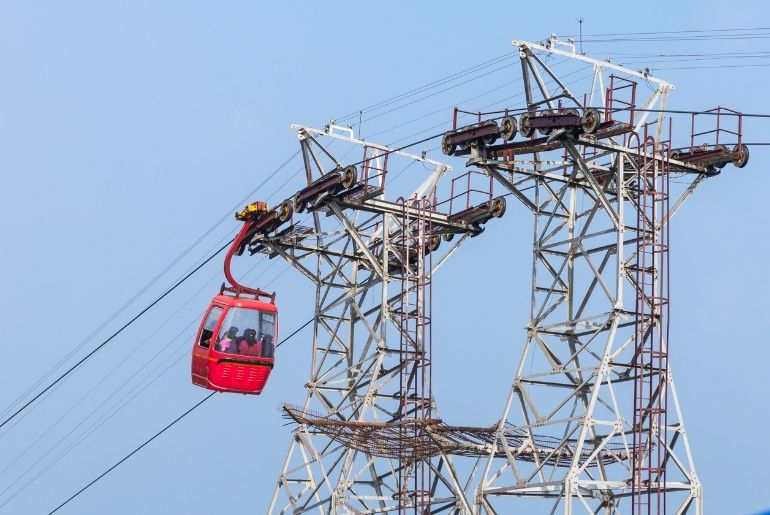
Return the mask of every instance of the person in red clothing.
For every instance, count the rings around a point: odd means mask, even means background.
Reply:
[[[252,356],[261,356],[262,350],[262,345],[260,341],[256,339],[256,331],[253,329],[246,329],[239,344],[238,350],[240,354]]]

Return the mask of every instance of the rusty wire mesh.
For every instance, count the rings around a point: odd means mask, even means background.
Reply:
[[[286,404],[282,406],[286,418],[306,427],[308,431],[326,436],[346,447],[357,450],[372,456],[405,460],[425,460],[440,455],[487,456],[494,451],[496,457],[506,457],[506,452],[502,445],[494,445],[499,433],[498,427],[449,426],[439,419],[414,419],[390,422],[360,422],[335,419]],[[575,456],[572,450],[576,445],[576,440],[567,440],[564,446],[561,439],[545,435],[530,436],[528,430],[505,423],[502,434],[509,450],[517,460],[542,463],[554,466],[570,467]],[[606,465],[627,460],[632,449],[618,442],[605,445],[588,466],[595,466],[599,463]],[[593,453],[593,449],[587,448],[579,457],[579,463],[583,464]]]

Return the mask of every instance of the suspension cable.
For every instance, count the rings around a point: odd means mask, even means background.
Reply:
[[[53,514],[93,485],[146,446],[185,417],[211,398],[216,392],[212,392],[199,401],[160,430],[110,467],[63,502],[47,514],[49,515]],[[315,319],[311,318],[275,346],[279,347],[306,327]]]
[[[19,408],[11,415],[0,424],[0,429],[16,417],[35,401],[57,384],[68,376],[107,344],[168,295],[225,249],[231,245],[232,239],[228,243],[222,246],[158,297],[120,328],[58,377]]]

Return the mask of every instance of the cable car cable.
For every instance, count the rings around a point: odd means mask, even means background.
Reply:
[[[457,79],[471,74],[476,71],[496,64],[513,55],[517,55],[519,51],[511,51],[468,68],[441,78],[424,85],[394,96],[379,102],[350,113],[337,119],[339,121],[345,121],[357,117],[361,113],[365,113],[376,110],[404,99],[429,90]]]
[[[432,139],[437,136],[432,136],[432,137],[421,140],[422,141],[415,142],[409,145],[406,145],[397,149],[391,150],[393,151],[405,148],[408,148],[409,146],[413,146],[421,143],[428,140],[428,139]],[[366,161],[366,160],[362,161],[360,162],[362,163]]]
[[[211,398],[216,392],[212,392],[199,401],[167,425],[114,464],[59,505],[47,514],[51,515],[63,507],[116,468],[150,443],[200,406]],[[278,347],[287,341],[311,323],[316,318],[311,318],[287,337],[275,346]]]
[[[73,499],[117,467],[183,418],[211,397],[217,392],[212,392],[206,397],[176,419],[119,461],[54,509],[49,515],[57,511]],[[443,131],[442,133],[428,137],[418,141],[393,149],[386,151],[386,153],[390,153],[417,145],[443,135]],[[678,114],[695,114],[706,113],[702,111],[670,110],[660,110],[640,109],[640,111],[659,112]],[[311,318],[275,347],[278,347],[288,340],[312,322],[315,318]],[[757,117],[768,118],[770,115],[760,114],[753,114],[750,116]],[[371,159],[365,159],[355,164],[361,164]]]
[[[158,297],[109,337],[82,358],[27,402],[19,408],[10,416],[0,423],[0,429],[17,416],[36,400],[65,378],[107,344],[168,295],[172,292],[186,280],[199,270],[225,249],[229,247],[233,240],[230,240],[228,243],[221,247],[202,262]]]
[[[1,504],[0,509],[24,490],[38,478],[62,459],[70,452],[150,386],[163,375],[185,355],[184,349],[185,345],[181,345],[178,349],[183,351],[161,372],[157,374],[157,370],[175,356],[173,355],[168,357],[151,371],[136,385],[114,404],[93,424],[82,433],[51,461],[40,470],[26,483]],[[42,456],[25,470],[19,477],[0,492],[0,496],[6,492],[17,483],[79,427],[83,425],[99,408],[105,404],[153,361],[160,355],[156,354],[147,362],[95,408]],[[196,316],[170,342],[177,341],[200,317]],[[37,442],[34,442],[0,473],[4,473],[11,466]],[[266,283],[268,286],[289,270],[288,267]],[[286,341],[309,324],[311,319],[287,337]],[[262,276],[268,270],[274,266],[275,262],[259,273],[257,277]],[[261,261],[257,261],[248,271],[247,275],[254,271]],[[80,404],[98,385],[92,388],[76,405]],[[41,440],[51,428],[50,426],[37,441]],[[116,366],[112,372],[107,374],[100,384],[116,370]],[[171,317],[181,312],[182,305]],[[209,282],[213,281],[218,275],[217,274]],[[143,344],[150,340],[149,336]],[[205,284],[199,291],[206,287]],[[280,347],[281,342],[275,347]],[[152,378],[148,383],[146,380]],[[135,391],[140,387],[140,391]],[[185,304],[190,302],[192,298]]]
[[[165,273],[185,256],[218,226],[222,223],[244,202],[250,199],[253,194],[282,169],[301,152],[297,151],[238,203],[225,215],[211,227],[186,250],[176,258],[161,272],[146,285],[133,297],[128,301],[113,315],[96,329],[93,333],[77,346],[56,365],[26,391],[13,403],[3,411],[2,415],[4,415],[14,407],[20,403],[32,390],[39,385],[54,372],[61,367],[63,363],[92,339],[99,332],[118,316],[143,293],[159,280]],[[40,394],[38,394],[20,408],[4,421],[0,424],[0,428],[5,426],[10,420],[14,418],[28,407],[35,401],[40,398]],[[476,66],[468,70],[472,70],[495,64],[501,60],[506,58],[512,54],[510,52]],[[431,88],[422,87],[419,91],[425,91]],[[48,391],[52,385],[49,385],[42,393]],[[476,78],[488,75],[491,72],[487,72]],[[436,85],[448,82],[439,80]],[[289,182],[288,180],[278,188],[279,189]],[[68,370],[64,375],[68,374],[73,370]],[[58,379],[52,384],[57,384],[60,379]],[[75,368],[81,363],[79,361]],[[414,103],[410,101],[410,105]]]
[[[39,442],[73,410],[79,406],[95,391],[110,378],[114,377],[118,369],[137,351],[152,340],[155,335],[175,317],[200,293],[205,289],[210,287],[213,282],[220,278],[220,272],[217,273],[161,324],[153,330],[151,334],[140,343],[116,365],[109,371],[74,404],[54,422],[38,436],[36,440],[29,445],[12,460],[8,462],[0,472],[0,476],[5,473]],[[74,427],[29,468],[22,473],[19,479],[64,441],[69,435],[80,427],[104,405],[118,393],[153,361],[159,357],[161,353],[157,353],[148,360],[132,375],[127,379]],[[177,340],[200,319],[197,314],[189,323],[168,342],[169,345]],[[246,274],[250,274],[263,261],[257,261]],[[276,263],[272,263],[256,276],[261,276]],[[0,496],[8,490],[0,491]],[[178,349],[185,348],[181,344]]]
[[[87,489],[105,476],[158,437],[196,409],[213,396],[217,392],[212,392],[199,401],[186,411],[180,415],[170,423],[124,457],[102,473],[89,483],[83,487],[51,511],[48,513],[50,515],[56,512]]]
[[[242,200],[179,256],[172,261],[169,265],[128,301],[114,314],[103,323],[88,337],[63,358],[58,363],[1,413],[4,415],[20,402],[25,397],[58,369],[68,359],[92,339],[99,332],[118,316],[143,293],[159,280],[165,273],[185,256],[209,234],[229,217],[242,203],[246,201],[260,188],[279,171],[283,168],[295,157],[299,154],[299,149],[283,164]],[[476,71],[480,68],[494,64],[516,52],[510,52],[467,69],[471,71]],[[447,82],[444,78],[429,84],[435,87]],[[408,93],[425,91],[432,88],[422,87],[406,92]],[[470,74],[461,72],[448,77],[457,78]],[[403,98],[406,94],[390,98],[396,100]],[[487,72],[475,78],[479,78],[493,72]],[[424,99],[422,99],[408,103],[410,105]],[[1,428],[6,424],[7,420],[0,424]],[[31,403],[27,403],[21,410],[25,408]],[[380,113],[379,117],[388,113]],[[10,417],[15,417],[16,413]],[[385,104],[381,103],[374,106]],[[394,102],[390,100],[389,104]]]
[[[131,304],[152,286],[176,264],[187,255],[218,227],[225,221],[246,201],[293,160],[301,152],[297,150],[257,186],[235,205],[190,246],[178,256],[112,315],[71,351],[15,400],[12,404],[5,408],[0,416],[4,416],[27,397],[31,392],[41,384],[57,370],[62,367],[64,363],[89,342],[110,323],[126,310]],[[0,426],[5,426],[4,421]]]
[[[635,32],[611,33],[582,34],[584,36],[597,37],[610,36],[645,35],[673,34],[692,33],[724,32],[753,31],[757,31],[770,30],[770,27],[755,27],[751,28],[737,28],[715,29],[684,30],[670,31],[657,31]],[[564,37],[578,37],[577,33]]]
[[[139,297],[143,294],[215,229],[222,223],[268,181],[274,176],[299,154],[299,149],[277,169],[248,194],[217,222],[213,225],[187,249],[177,257],[120,308],[63,358],[0,413],[1,417],[10,411],[65,363],[68,359],[89,342],[111,322],[121,314]],[[515,52],[508,52],[501,55],[427,84],[390,98],[361,110],[361,112],[375,110],[381,107],[392,104],[409,96],[429,90],[498,63],[517,53]],[[473,80],[486,76],[489,72],[476,77]],[[348,118],[352,115],[346,115],[343,120]]]
[[[662,110],[658,110],[654,112],[666,112],[678,114],[691,114],[695,113],[696,114],[700,113],[709,114],[713,114],[711,113],[700,112],[694,111],[682,111]],[[433,136],[428,138],[427,138],[417,142],[415,142],[409,145],[406,145],[397,149],[394,149],[389,152],[392,152],[413,146],[434,138],[438,136]],[[770,115],[751,114],[747,116],[760,117],[764,118],[766,117],[770,117]],[[302,326],[302,328],[306,327],[311,321],[312,323],[312,319]],[[768,143],[755,143],[759,145],[764,145]],[[367,161],[369,160],[364,160],[358,163],[359,164]],[[69,501],[69,500],[65,502],[65,503]],[[0,427],[2,427],[1,424]],[[652,111],[654,110],[649,110]],[[97,480],[99,479],[98,477]],[[89,486],[91,485],[86,485]]]

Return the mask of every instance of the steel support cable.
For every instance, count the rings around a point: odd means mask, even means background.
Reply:
[[[4,501],[0,504],[0,508],[4,507],[68,454],[78,446],[146,390],[183,358],[189,354],[187,343],[181,342],[165,360],[159,363],[118,400],[114,403],[92,424],[87,428],[50,461],[39,470],[23,485]],[[98,411],[100,407],[107,403],[135,377],[161,354],[156,354],[128,379],[115,391],[65,435],[34,463],[27,468],[19,477],[0,492],[0,496],[7,492],[35,467],[41,461],[58,447],[73,433]],[[187,324],[169,343],[173,343],[189,330],[200,318],[196,317]],[[310,323],[311,319],[287,337],[284,341],[289,339]],[[271,284],[290,269],[286,268],[266,284]],[[266,271],[262,271],[256,277],[263,275]],[[256,269],[257,263],[249,271]],[[158,372],[165,364],[166,366],[162,371]],[[280,347],[282,341],[275,347]]]
[[[46,456],[52,452],[55,448],[61,444],[64,439],[80,426],[88,420],[93,414],[100,407],[126,386],[126,384],[148,366],[153,361],[160,355],[156,354],[142,366],[115,391],[89,414],[74,428],[66,435],[55,444],[39,459],[30,467],[21,474],[9,487],[15,484]],[[89,396],[94,390],[108,378],[133,354],[142,346],[150,340],[151,336],[148,336],[132,353],[126,356],[123,361],[114,367],[112,371],[105,375],[99,383],[91,388],[69,411],[81,404],[83,400]],[[8,469],[11,466],[21,458],[25,453],[45,436],[52,428],[54,426],[64,418],[69,413],[65,413],[34,442],[31,444],[7,466],[0,473],[1,474],[5,473]],[[174,314],[173,314],[152,333],[154,334],[169,322],[169,320],[176,316],[185,306],[191,302],[193,298],[212,282],[219,275],[217,274],[211,279],[181,306],[177,310]],[[185,331],[199,318],[197,317],[187,324],[184,329],[171,340],[171,342],[176,341],[181,335]],[[272,262],[266,269],[262,271],[255,277],[249,280],[253,280],[262,276],[276,264]],[[247,276],[253,272],[256,268],[264,259],[254,264],[247,272]],[[288,268],[281,272],[266,284],[271,284],[286,272]],[[111,414],[109,418],[125,406],[126,403],[133,399],[133,397],[128,401],[115,412]],[[151,373],[148,375],[155,378],[150,383],[154,382],[158,378]],[[7,488],[0,493],[0,496],[8,490]],[[18,491],[11,497],[14,497],[20,492]],[[43,472],[52,466],[51,463]],[[144,382],[147,378],[145,376],[145,380],[141,381],[140,384]],[[167,371],[166,369],[161,375]],[[27,486],[25,485],[22,490]]]
[[[394,96],[382,101],[340,117],[338,121],[344,121],[357,117],[362,113],[370,112],[392,104],[404,99],[421,93],[471,74],[484,68],[497,64],[513,55],[519,53],[516,51],[511,51],[455,73],[436,80],[424,85]]]
[[[170,264],[117,312],[106,321],[74,349],[32,386],[26,391],[4,411],[3,415],[10,411],[27,397],[31,391],[41,384],[65,363],[75,353],[92,340],[94,336],[116,318],[143,293],[148,289],[173,266],[177,263],[229,217],[232,213],[246,201],[299,154],[298,150],[232,208],[202,236]],[[0,424],[0,428],[4,427],[8,422],[40,398],[39,393]],[[496,62],[512,54],[508,53],[485,63]],[[278,188],[279,190],[289,182],[297,174],[293,175]],[[41,394],[50,390],[50,384]],[[59,378],[52,384],[58,384]],[[418,102],[413,100],[410,105]],[[70,374],[71,370],[64,374]],[[86,359],[92,355],[88,354]]]
[[[708,33],[713,32],[717,33],[728,32],[753,31],[759,31],[770,30],[770,27],[754,27],[750,28],[737,28],[715,29],[680,30],[674,31],[654,31],[636,32],[606,33],[583,34],[583,37],[587,36],[592,37],[617,36],[640,35],[680,34],[685,33]],[[575,38],[580,36],[579,34],[573,34],[565,37]]]
[[[23,413],[18,417],[17,417],[13,423],[4,428],[4,432],[0,435],[0,439],[25,419],[37,405],[41,403],[56,391],[58,387],[60,387],[62,383],[60,383],[47,392],[34,403]],[[209,249],[208,249],[204,255],[207,255],[216,249],[228,238],[232,238],[234,234],[227,234],[223,237]],[[138,347],[133,350],[131,354],[127,355],[121,363],[112,370],[114,371],[124,362],[134,353],[138,350]],[[89,392],[69,410],[74,409],[83,399],[89,395]],[[183,273],[186,274],[196,266],[197,264],[187,269],[187,271]],[[191,297],[183,306],[188,304],[193,299]],[[61,416],[66,417],[67,413]],[[100,383],[107,378],[106,376]],[[93,391],[96,387],[92,387]],[[3,470],[0,474],[1,474],[6,470]]]
[[[587,38],[583,34],[582,43],[605,43],[628,42],[661,42],[684,41],[693,42],[716,41],[740,41],[770,38],[770,31],[764,29],[757,32],[734,34],[694,34],[682,36],[683,35],[663,35],[659,36],[647,35],[643,35],[635,36],[631,35],[624,37],[621,33],[620,37],[591,36]]]
[[[0,471],[0,477],[25,455],[67,417],[71,411],[78,407],[94,392],[109,379],[113,377],[116,373],[133,355],[144,347],[161,330],[185,308],[199,294],[205,289],[210,287],[212,283],[220,277],[220,273],[218,272],[205,283],[183,304],[157,327],[138,345],[133,348],[122,360],[103,376],[101,380],[87,391],[77,402],[41,433],[39,437],[22,451]],[[73,432],[81,426],[99,410],[104,404],[110,400],[151,363],[161,355],[157,352],[85,417],[30,467],[21,474],[14,484],[57,447]],[[196,316],[174,337],[168,342],[168,346],[178,340],[200,317]],[[265,259],[256,262],[246,274],[247,278]],[[273,263],[251,279],[257,279],[269,270],[276,263]],[[1,497],[9,488],[5,488],[0,494]]]
[[[28,407],[32,406],[33,408],[42,401],[56,389],[51,386],[60,384],[61,377],[33,398],[18,410],[0,425],[0,429],[12,419],[18,415]],[[237,207],[241,206],[243,202],[250,198],[259,188],[265,184],[268,180],[282,169],[301,152],[298,150],[267,178],[257,187],[253,190],[237,204],[231,209],[229,213],[213,226],[212,229],[219,225],[231,215]],[[217,254],[221,253],[222,249],[221,247],[215,254],[211,255],[202,263],[193,267],[192,271],[189,270],[182,276],[185,277],[177,282],[172,289],[176,288],[178,286],[213,258]],[[87,355],[71,369],[64,373],[65,376],[71,372],[92,355],[96,351],[91,351],[93,352]],[[292,179],[302,171],[302,167],[300,169],[282,184],[271,196],[273,196]],[[148,310],[145,309],[125,326],[120,329],[118,333],[114,334],[109,338],[111,339],[146,312]],[[17,421],[6,430],[6,432],[14,427],[16,423],[23,419],[29,411],[26,411]],[[230,239],[228,243],[222,248],[225,248],[234,240]],[[81,348],[86,342],[80,344],[78,348]],[[167,291],[163,296],[167,295],[171,291]],[[6,433],[2,433],[0,436],[1,437]],[[210,229],[207,233],[208,235],[211,231]],[[38,385],[43,381],[38,381]],[[55,369],[59,368],[58,365]],[[157,299],[156,304],[159,299]]]
[[[212,392],[199,401],[147,440],[90,482],[51,511],[49,515],[54,513],[60,509],[105,476],[158,437],[196,409],[213,396],[217,392]]]
[[[53,511],[57,511],[61,507],[79,494],[113,469],[122,462],[140,449],[150,441],[159,435],[160,433],[158,433],[145,443],[111,468],[95,480],[62,504]],[[385,153],[390,153],[405,149],[422,143],[443,135],[445,133],[440,133],[406,145],[400,147],[395,149],[391,149]],[[312,322],[313,319],[311,318],[297,330],[284,340],[277,345],[279,346],[293,336],[302,329]],[[161,431],[161,433],[167,429],[179,420],[179,418]],[[361,161],[355,164],[361,164],[371,159],[372,158]],[[226,247],[224,247],[217,252],[218,253]],[[214,257],[212,255],[209,259]],[[182,417],[186,415],[187,414],[183,414]]]
[[[44,473],[56,464],[75,448],[115,415],[163,375],[188,352],[181,345],[177,350],[183,350],[181,354],[160,373],[155,372],[174,356],[169,356],[164,362],[160,363],[118,401],[80,436],[37,473],[1,505],[0,508],[6,505]],[[99,407],[99,406],[47,452],[46,456],[55,449],[65,439],[89,418]],[[129,381],[145,368],[155,358],[151,358],[145,365],[130,378],[116,391],[111,394],[109,398],[102,402],[102,405],[109,401]],[[0,496],[19,481],[36,465],[45,457],[44,455],[7,488],[0,492]],[[283,342],[288,340],[312,322],[312,318],[305,323],[277,345],[278,348]],[[198,319],[196,318],[189,323],[172,341],[177,339]],[[268,282],[268,284],[272,283],[289,270],[289,266]],[[399,172],[398,176],[415,163],[413,161]],[[255,264],[248,273],[254,270],[258,264]],[[257,277],[263,275],[266,271],[262,271]],[[153,380],[147,381],[151,376]],[[136,388],[141,388],[138,392]]]
[[[427,139],[431,139],[441,135],[440,133],[439,135],[433,136],[430,138],[425,139],[417,142],[415,142],[409,145],[406,145],[402,147],[399,148],[401,149],[408,148],[408,147],[413,146],[417,144],[419,144],[425,141],[427,141]],[[74,368],[64,374],[68,374],[69,373],[80,365],[82,362],[83,361],[89,357],[91,356],[89,355],[80,362],[73,367]],[[291,157],[288,161],[281,166],[282,169],[294,156]],[[7,419],[0,427],[2,427],[2,425],[5,425],[8,421]],[[221,220],[219,223],[214,226],[215,227],[220,224],[221,224]],[[289,181],[286,181],[281,187],[287,183]],[[223,219],[223,220],[226,219],[227,216],[226,215]],[[12,418],[17,415],[15,414],[10,418]],[[185,279],[189,277],[190,273],[189,275],[185,277]],[[249,198],[249,196],[247,196],[245,200]],[[113,335],[110,339],[115,336],[117,335]],[[121,332],[124,328],[125,330],[125,327],[121,329]],[[211,231],[212,230],[207,231],[210,233]],[[199,269],[199,267],[195,269],[195,270]],[[166,294],[170,293],[170,291],[166,293]],[[253,194],[254,193],[250,193],[249,195]],[[99,349],[97,348],[94,352]],[[296,155],[298,153],[295,153],[295,157]],[[44,392],[46,391],[42,392],[40,393],[46,393]],[[400,149],[395,149],[395,150],[399,150]],[[362,161],[362,163],[364,162],[366,161]],[[217,252],[221,252],[221,250]],[[211,259],[212,255],[209,259]],[[273,173],[277,173],[277,170],[276,172]],[[265,181],[266,182],[265,180],[263,183],[263,185]],[[98,347],[101,348],[101,347],[102,346]],[[175,287],[177,286],[176,284]],[[57,382],[59,381],[58,379]],[[35,400],[34,398],[33,401]],[[205,264],[204,262],[203,264]],[[158,300],[160,300],[159,298]],[[256,189],[255,190],[256,192]],[[165,294],[164,295],[165,297]],[[105,343],[106,345],[106,342]],[[50,386],[49,387],[50,389]]]
[[[81,494],[139,451],[196,409],[212,397],[216,392],[212,392],[199,401],[167,425],[114,464],[107,469],[93,480],[80,489],[51,511],[48,515],[53,514]],[[287,337],[277,344],[276,347],[280,347],[284,343],[297,334],[303,329],[313,322],[314,318],[311,318]]]
[[[177,263],[185,256],[195,247],[218,226],[231,215],[233,210],[237,208],[241,204],[239,203],[227,214],[219,221],[215,224],[189,248],[178,257],[171,263],[152,281],[144,288],[133,298],[128,301],[123,309],[129,305],[145,291],[150,287],[171,268]],[[249,199],[251,195],[255,192],[265,183],[277,173],[281,169],[296,156],[300,152],[295,152],[295,154],[288,159],[286,163],[285,163],[269,177],[259,186],[246,196],[241,203]],[[37,400],[41,398],[41,394],[49,395],[53,391],[49,388],[54,385],[52,384],[37,396],[24,406],[20,409],[22,410],[24,409]],[[123,311],[121,310],[112,317],[105,322],[94,334],[98,333],[99,330],[105,326],[120,314]],[[89,354],[89,355],[75,365],[72,369],[65,372],[65,376],[70,373],[93,354]],[[18,415],[18,411],[15,413],[0,425],[1,428],[11,419]],[[289,177],[289,180],[285,181],[279,188],[281,188],[291,180]],[[62,378],[58,378],[53,384],[59,383]],[[81,345],[77,348],[82,348],[82,347],[88,340]],[[71,353],[70,355],[62,361],[66,361],[66,359],[72,355]],[[46,377],[50,376],[52,372],[50,372]],[[417,142],[413,144],[418,144],[421,142]],[[120,331],[126,328],[122,327]],[[38,384],[43,381],[38,381],[37,385]],[[94,350],[95,353],[98,349],[98,348]],[[185,279],[189,277],[189,275],[185,277]],[[115,335],[109,338],[112,339]],[[416,103],[415,101],[410,104]],[[52,370],[55,371],[56,367]],[[103,345],[107,343],[105,341]],[[170,293],[170,291],[165,293]]]
[[[656,60],[665,59],[664,63],[704,61],[716,61],[742,59],[765,59],[770,58],[770,52],[760,54],[756,53],[736,54],[737,55],[722,54],[704,54],[699,56],[693,55],[689,56],[684,54],[679,55],[670,54],[629,55],[625,57],[633,61],[623,61],[623,65],[636,64],[644,64],[651,59]],[[634,59],[645,59],[645,61],[637,61]]]
[[[0,417],[4,416],[20,404],[34,390],[58,370],[78,351],[95,338],[98,334],[121,314],[134,302],[170,270],[175,265],[186,256],[227,219],[250,197],[289,164],[289,162],[299,155],[300,151],[298,150],[264,180],[214,224],[209,229],[151,280],[112,315],[48,371],[14,401],[0,413]],[[0,427],[6,424],[3,422]]]
[[[522,76],[512,81],[509,81],[477,95],[458,101],[452,105],[435,110],[394,126],[379,131],[368,136],[370,139],[380,135],[405,126],[415,122],[443,112],[447,112],[455,107],[478,99],[494,92],[522,81]],[[570,59],[565,57],[551,64],[552,68]],[[426,129],[420,132],[421,133],[439,126],[434,124],[430,129]],[[506,97],[506,99],[513,98],[523,95],[523,93],[510,97]],[[504,100],[497,101],[490,105],[495,105]],[[547,84],[554,83],[553,78]],[[461,115],[464,117],[470,116],[464,113]],[[481,107],[481,110],[485,109],[489,106]],[[573,71],[565,76],[572,75]],[[443,120],[442,124],[447,123]]]
[[[652,70],[686,70],[709,69],[739,68],[746,68],[765,67],[770,66],[770,63],[759,63],[755,64],[742,64],[730,65],[722,64],[724,65],[704,66],[687,66],[665,67],[661,67],[649,68]]]
[[[497,72],[511,67],[519,63],[510,63],[490,71],[478,76],[448,87],[438,91],[403,104],[380,113],[371,116],[361,121],[363,122],[367,122],[381,117],[414,104],[437,95],[461,86],[469,83]]]
[[[35,395],[1,423],[0,422],[0,429],[17,416],[35,401],[78,368],[86,361],[131,325],[138,319],[172,292],[206,264],[228,247],[233,242],[231,240],[208,257],[191,271],[185,275],[167,290],[148,305],[110,336],[73,365],[42,390]]]
[[[636,53],[614,52],[603,52],[603,55],[609,55],[617,57],[634,58],[652,58],[656,57],[671,58],[687,57],[698,58],[712,57],[717,58],[746,57],[762,57],[770,53],[770,51],[762,50],[747,52],[717,52],[695,53]]]

